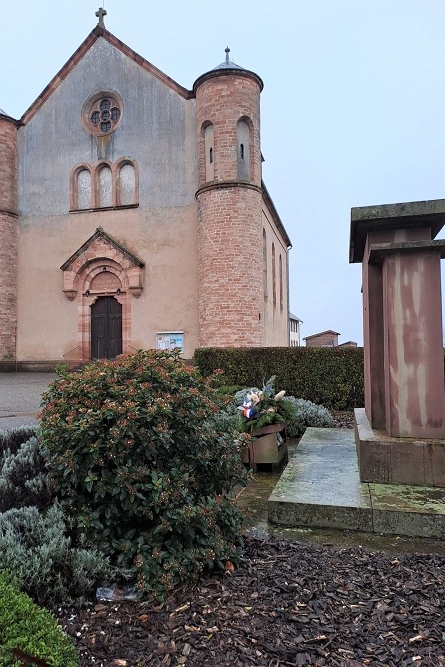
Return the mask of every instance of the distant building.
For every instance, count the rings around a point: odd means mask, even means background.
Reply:
[[[331,330],[327,330],[304,338],[306,342],[306,347],[357,347],[357,343],[353,341],[349,341],[339,344],[338,339],[339,333]]]
[[[300,340],[300,325],[304,322],[290,312],[289,313],[289,330],[290,334],[289,339],[289,345],[292,347],[299,346],[301,345]]]
[[[338,347],[338,339],[339,333],[331,330],[327,330],[304,338],[307,347]]]

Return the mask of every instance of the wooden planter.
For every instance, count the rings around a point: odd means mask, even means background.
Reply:
[[[249,465],[253,471],[257,471],[259,465],[266,467],[274,472],[278,471],[288,460],[288,452],[287,448],[285,424],[281,423],[276,423],[264,427],[256,431],[251,431],[252,440],[243,452],[242,457],[243,462]]]

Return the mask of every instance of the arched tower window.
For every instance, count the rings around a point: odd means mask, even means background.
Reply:
[[[250,120],[246,118],[241,118],[237,124],[237,145],[238,143],[237,152],[238,156],[237,163],[237,178],[246,180],[250,179]]]
[[[280,306],[280,310],[283,311],[283,303],[284,299],[283,290],[283,267],[282,256],[280,252],[279,259],[279,290]]]
[[[275,246],[273,242],[272,244],[272,276],[273,298],[273,305],[275,308],[276,304],[276,265],[275,250]]]
[[[263,281],[264,297],[267,298],[268,294],[268,285],[267,258],[267,245],[266,232],[263,227]]]
[[[99,207],[109,207],[113,206],[113,184],[112,173],[111,168],[107,165],[99,167],[98,176]]]
[[[206,182],[214,180],[214,129],[213,124],[209,123],[204,129],[204,139],[205,161],[205,180]]]
[[[92,207],[92,197],[91,172],[86,168],[82,168],[77,172],[74,185],[76,196],[72,207],[78,209],[88,209]]]

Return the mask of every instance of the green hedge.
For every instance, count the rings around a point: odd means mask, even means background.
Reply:
[[[223,370],[222,381],[227,385],[260,386],[273,375],[277,375],[275,383],[276,390],[285,389],[287,394],[320,404],[330,409],[347,410],[364,406],[363,348],[329,348],[287,347],[271,348],[200,348],[195,351],[194,361],[203,375],[207,376],[217,369]]]

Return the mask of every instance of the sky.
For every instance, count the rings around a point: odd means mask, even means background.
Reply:
[[[353,340],[362,345],[361,265],[348,263],[351,207],[445,198],[445,0],[227,0],[211,3],[201,0],[170,0],[166,3],[143,0],[77,0],[73,2],[23,0],[16,4],[4,2],[0,12],[0,108],[14,118],[20,118],[98,22],[95,13],[101,5],[106,9],[105,25],[109,31],[181,85],[191,90],[194,80],[223,61],[227,45],[233,62],[257,73],[264,81],[261,103],[261,147],[264,158],[263,179],[292,242],[289,258],[290,311],[302,320],[302,338],[330,329],[340,333],[339,343]]]

